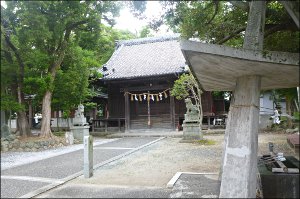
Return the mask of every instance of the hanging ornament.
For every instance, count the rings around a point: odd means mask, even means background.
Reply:
[[[148,94],[147,97],[147,101],[150,101],[150,94]]]
[[[134,98],[135,96],[135,101],[138,101],[137,95],[135,93]]]
[[[146,100],[146,96],[147,97],[145,93],[144,95],[144,100]]]
[[[139,101],[142,101],[142,97],[141,96],[143,95],[139,95]]]
[[[156,100],[159,101],[159,97],[157,93],[156,96]]]
[[[166,91],[164,91],[164,95],[166,99],[168,97]]]
[[[155,95],[151,94],[151,98],[154,102],[154,96]]]
[[[161,101],[162,99],[162,93],[159,93],[159,97]]]
[[[133,101],[133,95],[131,93],[131,101]]]

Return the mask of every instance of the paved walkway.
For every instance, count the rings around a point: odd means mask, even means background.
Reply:
[[[23,197],[28,198],[33,197],[41,193],[64,183],[81,175],[82,175],[83,165],[83,146],[78,149],[78,145],[72,150],[59,151],[56,153],[51,153],[43,152],[47,157],[41,157],[40,153],[37,153],[39,157],[31,159],[30,163],[25,161],[21,162],[12,162],[11,166],[7,166],[3,169],[1,169],[1,198],[10,198]],[[132,153],[163,138],[147,137],[140,138],[134,137],[136,138],[130,138],[114,139],[104,142],[94,142],[94,169]],[[17,159],[17,152],[11,153],[9,154],[5,153],[1,154],[1,164],[8,160],[13,153]],[[24,157],[24,153],[20,156]]]

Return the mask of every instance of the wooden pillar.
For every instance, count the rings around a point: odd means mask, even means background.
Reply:
[[[31,130],[32,126],[33,112],[32,109],[32,103],[30,99],[29,102],[29,106],[28,107],[29,111],[28,109],[29,113],[29,127]]]
[[[219,198],[256,198],[257,159],[258,136],[260,92],[261,84],[261,77],[256,75],[252,76],[245,76],[237,78],[236,85],[230,107],[225,133],[225,137],[223,157],[221,171],[221,185]],[[262,50],[263,46],[263,38],[265,22],[265,17],[266,1],[252,1],[250,4],[250,8],[243,48],[251,50]]]
[[[170,110],[171,126],[172,130],[176,130],[175,123],[175,103],[174,96],[171,96],[170,94]]]
[[[125,95],[125,132],[129,132],[130,130],[130,103],[129,94],[127,93],[127,89],[124,89]]]

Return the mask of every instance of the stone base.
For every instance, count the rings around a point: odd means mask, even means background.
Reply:
[[[70,129],[73,134],[74,138],[80,141],[83,141],[83,137],[86,136],[90,135],[89,134],[89,128],[91,127],[87,126],[74,126],[70,128]]]
[[[87,124],[86,118],[84,117],[76,117],[74,118],[73,119],[73,125],[82,125]]]
[[[199,123],[185,123],[181,126],[183,126],[183,140],[199,140],[203,139],[203,133],[202,133],[200,128],[199,127]]]

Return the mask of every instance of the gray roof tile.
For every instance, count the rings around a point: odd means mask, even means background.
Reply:
[[[105,72],[102,68],[101,71],[104,75],[103,80],[133,78],[151,76],[163,75],[177,73],[183,73],[186,65],[185,59],[181,51],[178,39],[180,38],[176,35],[174,36],[154,37],[119,41],[117,44],[117,49],[109,60],[104,66],[108,69]]]

